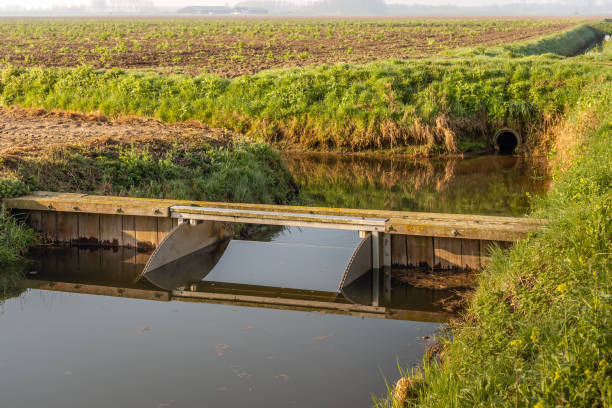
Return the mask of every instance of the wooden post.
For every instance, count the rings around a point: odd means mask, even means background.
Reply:
[[[382,235],[382,255],[383,253],[382,266],[385,268],[390,268],[392,264],[392,251],[391,238],[390,234],[385,233],[381,233]]]

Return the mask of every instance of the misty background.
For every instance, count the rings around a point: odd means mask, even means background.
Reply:
[[[238,15],[247,14],[289,16],[311,16],[315,15],[328,16],[459,16],[521,16],[554,15],[561,16],[584,15],[612,15],[612,0],[447,0],[269,0],[222,1],[208,0],[42,0],[27,0],[19,2],[12,0],[0,0],[0,15],[11,16],[86,16],[105,15]]]

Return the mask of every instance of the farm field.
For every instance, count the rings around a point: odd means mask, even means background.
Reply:
[[[0,20],[0,63],[23,67],[75,66],[85,64],[100,68],[172,68],[191,74],[211,73],[229,77],[255,73],[265,69],[308,66],[343,62],[350,63],[363,63],[391,59],[422,58],[460,47],[489,46],[532,39],[556,33],[576,25],[582,21],[570,19],[368,19],[222,19],[196,18],[157,19],[4,19]]]

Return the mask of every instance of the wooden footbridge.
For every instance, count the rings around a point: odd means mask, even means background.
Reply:
[[[492,245],[506,246],[543,227],[543,220],[502,217],[309,207],[223,203],[114,197],[44,192],[36,192],[27,196],[3,200],[5,206],[25,215],[34,229],[39,232],[43,242],[49,244],[136,248],[140,250],[155,249],[144,272],[175,264],[187,255],[205,250],[222,240],[232,238],[234,223],[241,223],[351,230],[358,231],[362,239],[340,281],[340,287],[349,284],[370,269],[378,270],[387,267],[411,267],[478,269],[486,266]]]

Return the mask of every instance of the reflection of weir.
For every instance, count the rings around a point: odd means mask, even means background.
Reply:
[[[405,287],[396,289],[399,296],[392,296],[395,290],[391,288],[389,279],[385,280],[380,276],[373,282],[374,273],[368,273],[344,288],[342,293],[323,291],[280,288],[276,287],[202,281],[179,290],[161,290],[145,280],[134,281],[135,277],[140,276],[142,268],[124,268],[122,257],[116,256],[103,260],[117,251],[107,250],[94,251],[72,248],[68,249],[42,249],[34,255],[39,261],[35,266],[28,269],[28,278],[17,285],[22,288],[161,301],[183,301],[222,304],[238,306],[266,308],[400,320],[439,322],[447,321],[452,315],[438,310],[432,305],[434,301],[448,296],[449,292],[412,288],[407,293]],[[88,267],[77,261],[87,254]],[[99,262],[94,262],[94,253]],[[379,295],[378,305],[374,302]]]

